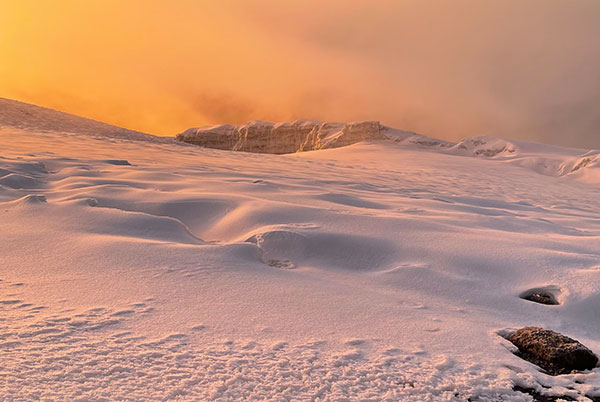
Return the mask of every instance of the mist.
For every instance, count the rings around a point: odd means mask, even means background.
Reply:
[[[53,2],[43,0],[6,3],[0,16],[0,96],[22,100],[160,135],[172,135],[194,125],[244,122],[253,119],[280,121],[302,118],[342,121],[373,119],[394,127],[449,140],[478,135],[490,135],[577,147],[600,148],[600,8],[598,1],[557,1],[553,0],[505,1],[456,0],[451,2],[330,0],[326,1],[229,0],[221,1],[66,1],[59,11]]]

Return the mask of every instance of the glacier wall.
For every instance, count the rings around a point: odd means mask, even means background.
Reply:
[[[294,122],[280,123],[275,123],[260,121],[253,121],[240,125],[228,125],[208,126],[189,129],[177,135],[176,140],[209,148],[250,152],[276,154],[281,154],[341,147],[368,140],[381,140],[387,138],[381,133],[382,127],[378,121],[369,121],[349,123],[340,123],[322,122],[307,120],[299,120]]]

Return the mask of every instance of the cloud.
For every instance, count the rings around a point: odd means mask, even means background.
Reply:
[[[190,106],[209,123],[220,124],[224,122],[231,123],[242,123],[254,119],[257,113],[252,102],[240,100],[235,94],[213,93],[200,91],[196,93],[190,94]]]
[[[600,147],[600,125],[597,112],[600,108],[600,47],[596,44],[600,33],[600,3],[594,0],[567,2],[560,0],[455,0],[451,2],[430,2],[407,0],[359,0],[287,0],[160,1],[150,3],[142,1],[91,0],[84,2],[65,0],[59,11],[50,0],[12,2],[0,20],[0,49],[4,57],[0,70],[0,96],[26,96],[26,100],[149,132],[171,135],[191,126],[219,123],[235,123],[249,119],[284,120],[303,118],[344,121],[374,118],[392,126],[451,140],[482,134],[584,147]]]

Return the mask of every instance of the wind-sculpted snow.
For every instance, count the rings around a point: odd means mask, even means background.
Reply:
[[[412,133],[392,133],[398,139],[290,155],[263,155],[63,133],[11,130],[0,130],[3,147],[0,154],[0,305],[1,399],[8,401],[55,400],[308,400],[527,401],[532,399],[518,389],[533,389],[540,394],[579,397],[600,395],[600,370],[551,378],[512,354],[513,348],[499,333],[527,325],[548,328],[576,338],[596,352],[600,351],[598,309],[600,274],[600,191],[575,179],[550,177],[516,165],[513,153],[525,157],[531,150],[528,144],[514,142],[515,151],[477,157],[452,153],[466,150],[430,143]],[[561,304],[549,306],[522,299],[524,293],[551,289]],[[573,155],[574,174],[593,168],[595,154]],[[564,157],[562,149],[533,150],[548,159]],[[490,139],[480,139],[471,149],[484,149]]]
[[[513,354],[515,348],[503,337],[518,327],[535,326],[561,332],[600,353],[600,191],[597,186],[598,153],[481,137],[454,144],[392,129],[381,130],[388,140],[361,142],[347,147],[282,155],[246,153],[99,135],[0,128],[0,350],[0,400],[128,401],[268,400],[461,401],[532,401],[522,390],[585,401],[600,395],[600,369],[552,377]],[[549,291],[559,304],[547,305],[523,299]]]
[[[159,337],[140,336],[128,329],[128,323],[138,317],[149,318],[154,310],[152,300],[133,303],[116,310],[100,307],[75,311],[61,311],[20,300],[0,300],[0,318],[10,317],[10,327],[0,327],[0,351],[3,363],[0,369],[0,388],[3,401],[51,400],[55,401],[228,400],[382,400],[386,401],[413,400],[429,401],[474,398],[483,401],[503,400],[518,401],[523,400],[510,391],[511,382],[509,369],[497,373],[483,370],[479,364],[462,365],[451,357],[439,356],[432,360],[424,350],[408,350],[390,348],[379,353],[369,353],[370,342],[360,339],[348,339],[338,351],[330,352],[326,341],[308,340],[302,343],[274,342],[266,344],[249,340],[214,340],[215,329],[198,324],[181,333],[174,333]],[[27,285],[0,282],[0,289],[5,292],[12,287]]]

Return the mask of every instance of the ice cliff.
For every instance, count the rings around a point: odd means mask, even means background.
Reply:
[[[228,125],[208,126],[189,129],[177,135],[176,140],[209,148],[250,152],[276,154],[282,154],[347,146],[358,142],[372,140],[381,140],[387,138],[381,133],[382,127],[378,121],[369,121],[349,123],[340,123],[322,122],[307,120],[299,120],[294,122],[274,123],[262,121],[253,121],[240,125]]]

